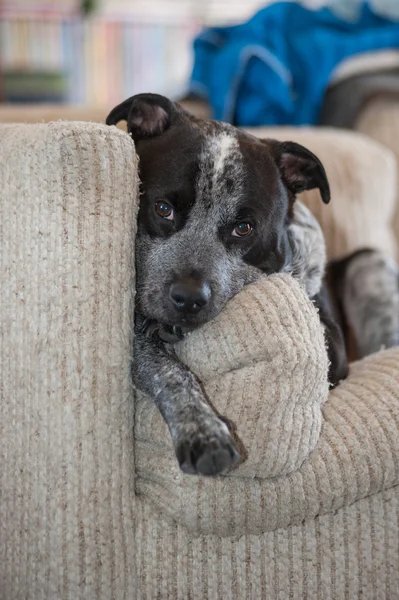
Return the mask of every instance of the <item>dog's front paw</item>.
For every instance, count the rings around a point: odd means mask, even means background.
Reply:
[[[215,418],[205,426],[197,429],[179,441],[176,447],[176,455],[182,471],[188,474],[198,474],[208,476],[218,475],[224,473],[236,464],[240,457],[233,439],[230,434],[227,425],[219,419]]]

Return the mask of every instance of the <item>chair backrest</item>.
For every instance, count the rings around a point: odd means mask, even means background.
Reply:
[[[399,98],[385,96],[372,99],[367,104],[359,116],[356,125],[356,130],[379,142],[392,151],[399,166]],[[399,180],[397,184],[396,203],[396,207],[393,219],[393,226],[397,239],[399,243]]]

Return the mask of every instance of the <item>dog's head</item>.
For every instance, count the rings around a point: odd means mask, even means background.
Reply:
[[[166,98],[152,94],[140,94],[127,100],[113,109],[106,120],[110,126],[126,119],[128,131],[134,140],[140,161],[140,176],[142,184],[136,252],[137,262],[137,311],[164,324],[193,328],[215,317],[228,300],[245,285],[256,280],[261,274],[282,271],[289,261],[291,252],[287,234],[296,195],[306,189],[319,188],[324,202],[329,202],[330,192],[325,170],[317,157],[305,148],[295,143],[259,139],[224,123],[197,119]]]

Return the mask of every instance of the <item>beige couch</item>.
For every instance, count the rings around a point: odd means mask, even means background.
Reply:
[[[148,398],[133,394],[130,378],[134,278],[133,261],[138,178],[132,139],[116,129],[94,124],[57,122],[46,125],[1,125],[0,164],[0,597],[5,600],[211,599],[399,599],[399,350],[389,350],[352,365],[349,379],[328,395],[326,381],[326,354],[316,311],[290,276],[271,278],[240,293],[215,322],[204,328],[178,349],[182,356],[201,376],[215,405],[234,421],[247,452],[247,461],[226,477],[209,479],[184,475],[177,469],[166,428]],[[349,132],[280,131],[270,133],[296,139],[317,152],[327,167],[334,201],[324,210],[314,193],[304,200],[320,213],[330,256],[338,256],[368,242],[395,256],[398,242],[390,226],[396,198],[395,163],[388,149]]]

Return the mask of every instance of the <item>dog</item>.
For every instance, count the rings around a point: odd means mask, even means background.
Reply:
[[[135,385],[154,400],[169,428],[178,462],[184,473],[216,476],[232,468],[240,457],[228,424],[210,406],[196,377],[176,358],[172,343],[215,317],[230,299],[246,285],[255,282],[262,276],[279,272],[289,272],[303,283],[308,294],[317,307],[324,328],[330,362],[329,379],[332,387],[347,376],[348,364],[342,331],[334,316],[326,285],[323,280],[325,265],[324,239],[317,221],[296,198],[301,191],[318,188],[324,204],[330,202],[330,188],[324,167],[314,154],[300,144],[258,138],[224,123],[198,119],[167,98],[154,94],[139,94],[128,99],[114,108],[105,120],[109,126],[125,120],[139,157],[141,191],[136,248],[137,285],[133,374]]]

